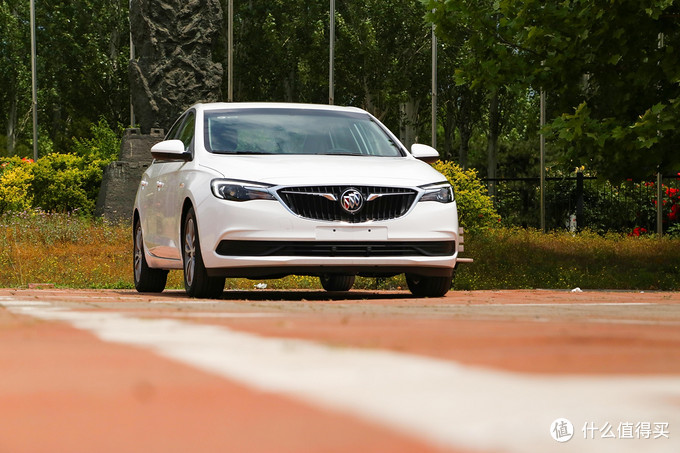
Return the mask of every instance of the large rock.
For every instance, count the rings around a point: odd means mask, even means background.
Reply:
[[[159,127],[168,130],[182,111],[196,102],[210,102],[219,100],[223,73],[222,65],[213,61],[213,49],[220,32],[223,15],[219,0],[132,0],[130,6],[130,19],[132,36],[135,49],[135,59],[130,62],[130,87],[136,120],[144,134],[148,134],[152,127]]]

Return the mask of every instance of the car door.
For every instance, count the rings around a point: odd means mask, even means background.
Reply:
[[[181,222],[181,198],[184,167],[188,165],[186,161],[178,160],[164,162],[162,171],[158,175],[156,183],[157,187],[157,201],[161,215],[161,226],[160,235],[161,243],[160,256],[164,258],[181,260],[180,226]],[[195,127],[195,112],[189,111],[176,137],[184,143],[185,151],[193,152],[193,147]]]
[[[156,160],[147,173],[146,180],[145,197],[144,202],[147,206],[145,241],[148,248],[153,255],[161,258],[177,260],[181,260],[181,251],[178,234],[181,211],[179,204],[181,172],[186,162],[179,160],[162,161]],[[174,127],[166,137],[167,140],[174,139],[181,139],[185,145],[185,150],[192,151],[193,147],[193,137],[195,125],[195,113],[191,110],[181,120],[176,123],[180,127]]]

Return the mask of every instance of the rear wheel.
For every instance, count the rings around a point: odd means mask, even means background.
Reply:
[[[425,276],[410,274],[406,274],[406,279],[408,287],[412,294],[417,297],[442,297],[450,290],[452,282],[452,276],[447,276],[443,277],[437,276]]]
[[[352,275],[325,274],[320,277],[320,281],[323,288],[328,291],[349,291],[352,287],[356,277]]]
[[[153,269],[148,266],[144,253],[142,229],[139,220],[135,220],[133,230],[133,271],[135,288],[139,292],[162,292],[166,286],[168,271],[160,269]]]
[[[199,298],[216,298],[220,296],[224,289],[225,277],[212,277],[208,276],[207,271],[204,265],[201,252],[195,213],[193,208],[189,208],[184,221],[182,232],[182,240],[183,260],[184,278],[185,290],[189,296]]]

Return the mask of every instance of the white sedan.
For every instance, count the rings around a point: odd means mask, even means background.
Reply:
[[[327,291],[347,291],[352,287],[356,275],[382,277],[405,273],[410,292],[419,297],[440,297],[450,289],[456,262],[467,261],[457,257],[462,241],[453,189],[444,176],[425,163],[438,159],[437,151],[426,145],[413,145],[410,153],[388,129],[369,113],[357,108],[316,105],[259,103],[217,103],[193,105],[176,121],[164,140],[151,149],[154,160],[142,177],[136,197],[133,214],[135,287],[141,292],[160,292],[165,288],[168,269],[183,269],[186,292],[193,297],[219,297],[228,276],[258,279],[277,278],[293,274],[318,276]]]

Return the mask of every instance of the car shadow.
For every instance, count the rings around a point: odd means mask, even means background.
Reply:
[[[262,290],[254,291],[230,290],[224,292],[221,299],[230,300],[259,300],[263,301],[267,300],[290,301],[341,301],[395,299],[409,299],[414,297],[410,292],[360,290],[335,292],[309,290],[311,291],[289,290]]]
[[[238,301],[242,300],[253,301],[302,301],[306,302],[321,301],[347,301],[413,299],[414,297],[409,291],[361,290],[357,290],[338,292],[329,292],[322,290],[273,290],[225,290],[219,298],[212,300],[219,300]],[[167,290],[163,292],[154,294],[155,299],[159,300],[164,298],[171,299],[188,299],[186,293],[182,290]]]

